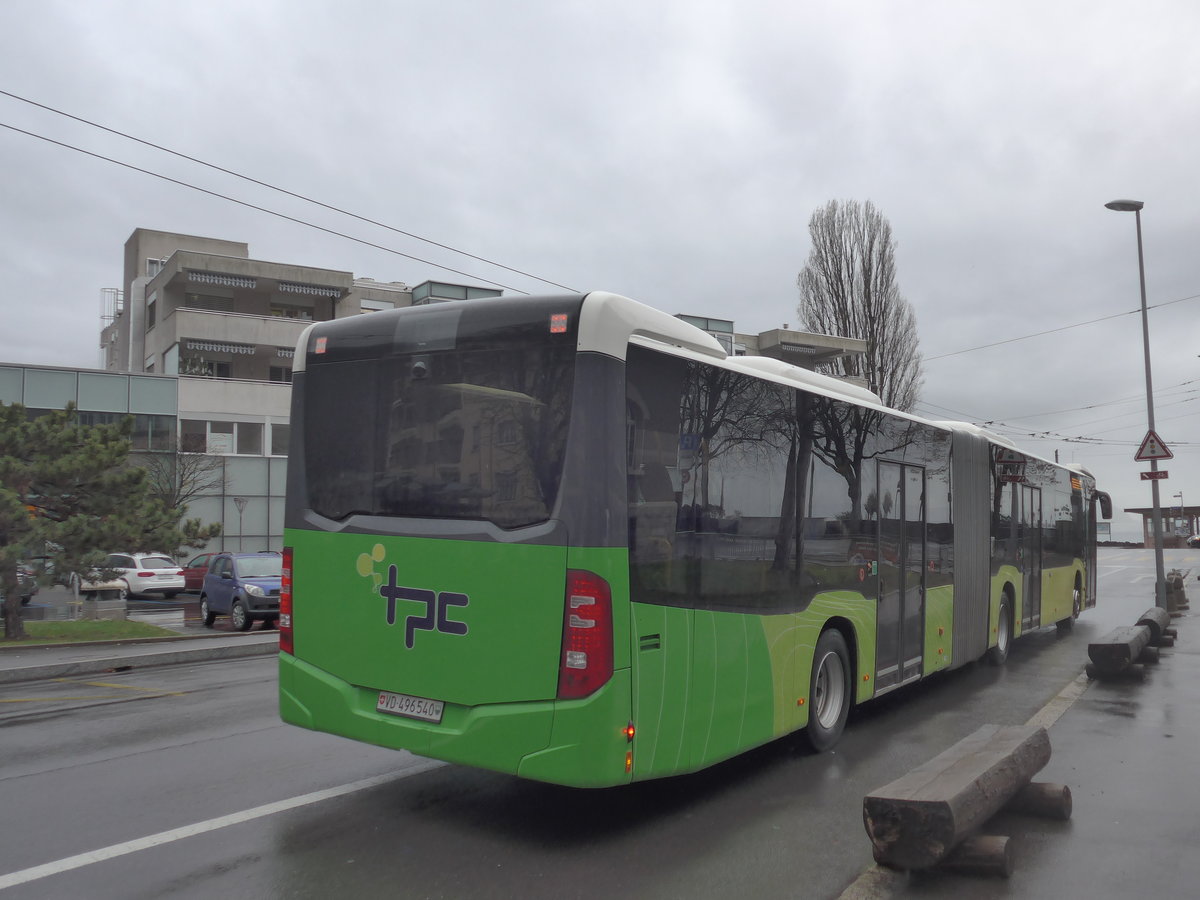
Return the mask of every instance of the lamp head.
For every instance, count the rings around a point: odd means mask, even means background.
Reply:
[[[1106,208],[1116,211],[1139,211],[1145,206],[1142,201],[1124,199],[1120,200],[1115,200],[1104,204]]]

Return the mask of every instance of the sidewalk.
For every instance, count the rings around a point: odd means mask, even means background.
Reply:
[[[904,874],[875,866],[843,893],[840,900],[880,900],[918,896],[924,900],[1001,900],[1005,898],[1191,897],[1200,880],[1200,855],[1195,850],[1195,829],[1200,810],[1200,790],[1191,779],[1200,738],[1200,649],[1196,645],[1189,613],[1172,623],[1181,633],[1175,647],[1162,650],[1160,664],[1147,666],[1145,681],[1089,681],[1082,674],[1030,722],[1047,727],[1053,751],[1050,762],[1033,780],[1067,785],[1072,792],[1073,812],[1069,822],[1053,821],[1002,812],[983,827],[984,834],[1009,836],[1014,851],[1014,873],[1008,878],[960,874],[938,869]]]
[[[255,631],[222,635],[180,636],[173,638],[156,638],[138,642],[97,642],[86,644],[42,645],[0,649],[0,684],[100,673],[119,670],[221,659],[230,659],[277,654],[279,638],[278,631]]]
[[[135,640],[93,642],[76,644],[0,646],[0,685],[36,680],[210,660],[272,655],[278,652],[279,633],[275,630],[263,631],[257,626],[249,632],[223,632],[204,629],[197,622],[187,626],[181,610],[176,609],[173,615],[152,610],[130,613],[129,618],[157,623],[177,632],[176,636]],[[73,600],[64,588],[55,587],[42,590],[35,599],[29,620],[68,618],[62,611]],[[184,606],[189,602],[186,597],[177,603],[165,606]]]

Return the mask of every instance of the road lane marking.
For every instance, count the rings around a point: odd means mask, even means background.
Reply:
[[[343,785],[306,794],[141,838],[83,853],[0,876],[0,890],[19,885],[115,858],[294,809],[365,790],[416,775],[447,764],[438,761],[425,760],[401,772],[372,777]]]

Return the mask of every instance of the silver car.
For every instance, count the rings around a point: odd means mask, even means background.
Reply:
[[[78,580],[79,593],[91,593],[99,590],[116,589],[120,591],[122,598],[141,596],[160,595],[166,598],[172,598],[185,589],[185,581],[181,566],[165,554],[131,553],[114,553],[108,555],[99,568],[113,571],[112,578],[101,582],[96,571]]]

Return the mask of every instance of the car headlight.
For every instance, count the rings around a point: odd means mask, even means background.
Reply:
[[[266,596],[262,588],[256,585],[248,584],[245,588],[246,593],[252,596],[259,597]]]

